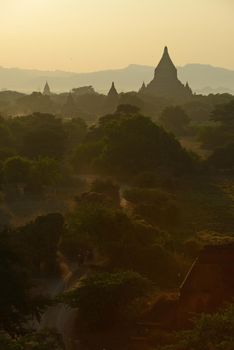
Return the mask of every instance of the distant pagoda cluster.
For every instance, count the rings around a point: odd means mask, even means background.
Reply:
[[[177,70],[170,57],[167,46],[165,48],[162,57],[154,72],[154,76],[152,80],[147,86],[144,81],[139,91],[139,94],[143,95],[149,95],[154,97],[158,97],[165,98],[177,101],[182,101],[190,99],[194,95],[187,81],[185,85],[178,79]],[[118,100],[118,93],[115,86],[115,84],[113,81],[111,87],[107,95],[107,97],[110,103]],[[44,95],[49,96],[51,95],[51,90],[47,81],[43,93]]]
[[[144,81],[143,84],[139,91],[139,94],[151,95],[152,96],[166,98],[174,100],[186,100],[192,97],[193,93],[187,81],[186,86],[178,79],[177,70],[170,57],[168,52],[168,48],[166,46],[164,49],[163,55],[158,65],[155,70],[153,79],[147,86]],[[113,82],[111,88],[107,96],[116,96],[117,91]]]

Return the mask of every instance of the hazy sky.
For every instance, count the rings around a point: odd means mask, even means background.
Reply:
[[[234,0],[0,0],[0,66],[11,67],[47,69],[57,69],[80,72],[98,70],[109,68],[120,68],[132,63],[156,65],[161,55],[164,46],[168,45],[172,57],[176,65],[183,65],[187,63],[207,63],[234,69]]]

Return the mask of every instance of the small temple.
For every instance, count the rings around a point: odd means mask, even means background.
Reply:
[[[115,85],[113,81],[110,89],[108,93],[108,97],[114,98],[112,97],[117,98],[118,97],[118,93],[115,87]]]
[[[112,82],[111,87],[107,95],[105,104],[106,112],[107,113],[114,113],[118,105],[119,101],[119,95],[115,87],[115,84],[116,83]]]
[[[167,46],[164,49],[163,55],[158,65],[155,70],[153,79],[146,87],[143,85],[140,91],[141,92],[143,87],[144,93],[159,97],[163,97],[178,100],[185,100],[190,98],[193,94],[191,89],[188,83],[185,85],[179,80],[177,74],[177,70],[170,57]]]
[[[46,83],[44,87],[43,94],[43,95],[48,96],[52,95],[51,94],[51,91],[48,83],[46,80]]]
[[[146,86],[144,81],[139,91],[140,95],[141,94],[145,93],[146,89]]]

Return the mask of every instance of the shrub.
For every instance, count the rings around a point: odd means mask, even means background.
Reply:
[[[122,324],[131,320],[136,317],[130,307],[140,298],[145,296],[150,287],[150,282],[137,273],[127,271],[129,272],[107,273],[100,273],[87,277],[81,282],[77,288],[66,293],[62,298],[68,305],[79,309],[80,316],[83,322],[90,327],[99,328],[104,328],[112,326],[110,325]]]

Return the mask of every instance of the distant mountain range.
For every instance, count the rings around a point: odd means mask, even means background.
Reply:
[[[29,70],[14,68],[6,68],[0,67],[0,89],[5,90],[14,90],[23,92],[42,91],[46,81],[48,81],[52,91],[57,92],[69,91],[73,88],[82,86],[91,85],[99,92],[106,93],[110,87],[112,81],[114,81],[119,92],[124,91],[138,91],[144,80],[146,84],[152,80],[154,72],[154,67],[133,64],[123,69],[108,70],[86,73],[78,73],[58,71],[49,71]],[[214,67],[209,65],[197,64],[188,64],[182,67],[178,67],[178,75],[181,81],[185,83],[188,81],[193,91],[204,94],[215,93],[223,93],[225,92],[234,94],[234,71],[218,67]]]

